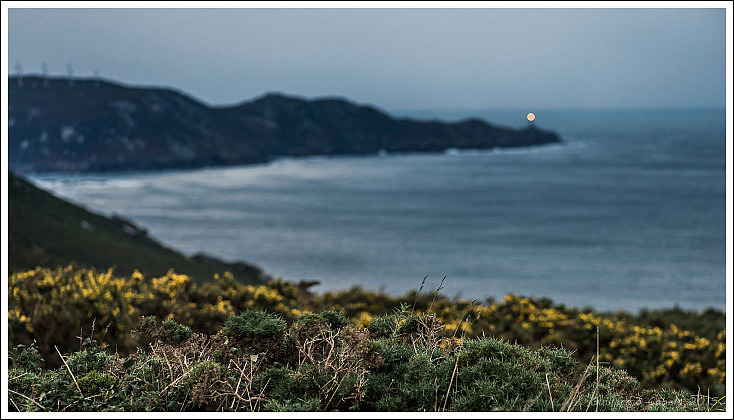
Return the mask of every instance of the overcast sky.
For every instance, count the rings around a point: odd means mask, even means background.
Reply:
[[[24,74],[39,74],[45,61],[50,75],[65,75],[70,62],[76,76],[92,76],[98,69],[101,77],[135,85],[173,87],[212,105],[234,104],[273,91],[309,97],[340,96],[388,110],[430,109],[676,107],[725,107],[725,9],[8,9],[8,69],[12,75],[20,62]]]

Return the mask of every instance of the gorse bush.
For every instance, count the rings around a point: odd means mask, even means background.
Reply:
[[[231,315],[222,328],[222,334],[235,340],[246,341],[252,341],[281,338],[284,334],[287,326],[285,322],[279,316],[270,314],[263,311],[248,311],[239,315]]]
[[[275,348],[294,359],[298,357],[297,334],[331,334],[347,327],[364,328],[376,341],[369,345],[378,348],[395,342],[432,349],[426,357],[433,363],[443,350],[453,350],[461,345],[461,337],[492,337],[519,344],[538,351],[547,346],[568,348],[581,367],[596,355],[597,329],[601,362],[626,371],[645,387],[663,387],[708,392],[721,396],[725,391],[725,318],[723,313],[711,310],[697,313],[678,310],[644,311],[637,315],[624,313],[604,314],[552,304],[550,300],[507,295],[503,300],[478,304],[465,300],[453,300],[437,293],[409,293],[398,297],[356,288],[339,292],[311,293],[306,283],[298,285],[277,280],[267,285],[253,286],[237,282],[227,273],[203,284],[194,283],[189,277],[172,271],[161,277],[146,277],[137,272],[128,277],[115,276],[112,271],[100,272],[71,266],[57,269],[40,268],[12,274],[9,279],[9,344],[32,345],[44,359],[38,367],[62,367],[55,346],[64,354],[81,349],[77,337],[84,336],[107,343],[123,356],[137,353],[137,347],[150,341],[175,346],[199,334],[219,337],[223,343],[215,359],[222,363],[229,357],[263,340],[258,351],[276,354]],[[313,402],[301,401],[299,407],[311,407]],[[141,317],[150,317],[147,323],[137,324]],[[332,337],[337,348],[340,344],[340,336]],[[164,321],[153,328],[149,323]],[[330,339],[317,345],[328,346]]]
[[[159,336],[163,337],[164,340],[173,344],[180,343],[190,338],[192,334],[192,330],[187,326],[179,324],[171,319],[165,320],[158,331]]]
[[[220,334],[228,339],[227,342],[232,345],[244,349],[249,349],[255,353],[264,352],[268,352],[272,353],[282,345],[284,340],[287,327],[286,323],[280,316],[267,313],[263,311],[249,310],[239,315],[231,315],[222,327]]]
[[[392,308],[398,308],[402,302],[415,301],[416,312],[428,311],[436,314],[446,325],[446,333],[451,335],[465,333],[469,336],[493,336],[533,348],[543,345],[550,345],[572,349],[578,361],[587,361],[596,355],[597,329],[601,360],[627,372],[638,379],[646,387],[667,387],[697,391],[699,387],[716,395],[725,395],[726,343],[725,315],[719,311],[708,310],[698,313],[678,310],[643,311],[637,316],[622,312],[607,314],[597,313],[589,309],[578,309],[554,304],[548,299],[539,299],[510,295],[499,301],[490,301],[486,304],[473,304],[467,300],[452,300],[439,295],[409,293],[399,298],[355,288],[348,291],[323,293],[313,305],[317,308],[328,307],[343,310],[348,317],[364,325],[376,334],[384,336],[396,319],[388,318],[375,322],[369,314],[385,314]]]
[[[158,319],[171,319],[180,322],[193,330],[213,333],[235,310],[254,309],[267,309],[290,319],[296,319],[302,312],[295,307],[298,291],[296,286],[278,282],[265,286],[242,285],[227,274],[201,286],[193,282],[190,277],[170,271],[166,276],[149,278],[137,272],[129,277],[114,277],[112,270],[101,272],[70,266],[56,269],[43,268],[12,274],[9,279],[9,342],[16,344],[29,344],[37,341],[39,351],[53,364],[61,363],[53,349],[54,345],[67,352],[75,348],[71,338],[90,333],[91,325],[97,325],[95,338],[115,344],[121,353],[134,352],[138,342],[129,334],[141,316],[152,316]]]
[[[64,357],[65,364],[55,369],[39,370],[32,347],[16,348],[15,364],[9,371],[9,411],[432,411],[653,411],[699,411],[724,408],[720,401],[698,397],[683,391],[664,390],[660,391],[643,390],[636,379],[615,368],[601,367],[598,371],[592,362],[580,376],[577,362],[569,350],[543,346],[533,350],[495,338],[443,338],[434,343],[428,336],[440,328],[424,330],[419,326],[438,323],[433,315],[409,313],[404,308],[374,322],[393,326],[393,331],[378,337],[329,311],[303,316],[284,330],[281,317],[257,310],[231,315],[216,335],[192,333],[173,321],[158,322],[145,317],[139,331],[147,330],[151,340],[135,353],[124,357],[89,339],[82,343],[83,348]],[[249,344],[232,351],[230,337]],[[254,338],[271,340],[271,346],[257,348]],[[258,332],[250,336],[239,329],[246,324]],[[417,317],[414,329],[399,329]]]

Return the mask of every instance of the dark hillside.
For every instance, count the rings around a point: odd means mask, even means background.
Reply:
[[[228,264],[211,257],[199,256],[190,258],[162,245],[149,236],[146,231],[119,217],[104,217],[60,199],[36,187],[22,178],[10,173],[8,182],[9,242],[9,268],[10,272],[41,266],[54,266],[74,263],[103,270],[113,266],[119,275],[129,275],[136,269],[147,275],[164,275],[171,267],[180,272],[187,272],[200,281],[210,280],[215,273],[232,272],[238,280],[248,283],[262,283],[268,279],[259,268],[243,263]]]
[[[291,156],[377,153],[382,150],[390,152],[441,151],[450,148],[470,148],[519,147],[559,142],[559,137],[554,133],[530,127],[520,130],[497,127],[477,119],[452,123],[394,118],[374,107],[358,105],[341,98],[329,98],[310,100],[272,93],[231,107],[210,107],[171,89],[129,87],[106,81],[86,79],[45,79],[25,76],[21,87],[12,76],[9,81],[9,103],[8,112],[10,169],[20,173],[142,170],[265,162],[276,156]]]

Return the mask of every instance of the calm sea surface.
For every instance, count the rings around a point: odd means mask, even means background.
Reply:
[[[319,279],[322,283],[315,290],[345,289],[358,284],[366,288],[398,294],[417,288],[425,275],[429,291],[446,275],[445,294],[470,298],[501,297],[509,293],[549,297],[562,304],[606,310],[672,307],[725,309],[725,114],[723,110],[589,111],[535,111],[538,127],[558,130],[564,144],[523,149],[357,157],[285,159],[262,165],[148,173],[61,176],[35,175],[31,179],[55,193],[105,214],[117,213],[149,229],[152,236],[189,255],[201,251],[226,259],[253,262],[270,274],[290,280]],[[411,111],[395,115],[452,120],[476,116],[501,125],[520,127],[526,125],[522,111]]]

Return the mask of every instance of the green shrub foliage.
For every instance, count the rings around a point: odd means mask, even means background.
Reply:
[[[725,315],[717,311],[689,312],[678,309],[629,313],[601,313],[554,304],[549,300],[508,295],[501,301],[473,302],[413,292],[397,297],[356,288],[341,292],[311,293],[308,283],[294,284],[278,280],[261,286],[240,284],[228,273],[197,285],[187,276],[170,271],[163,277],[147,277],[137,272],[128,277],[72,266],[54,269],[42,268],[10,274],[8,285],[10,410],[300,410],[582,410],[679,410],[720,409],[725,400]],[[692,407],[690,394],[700,391],[717,399],[696,398]],[[598,353],[600,364],[590,363]]]
[[[81,349],[65,356],[63,365],[54,369],[39,369],[35,346],[15,348],[15,365],[9,371],[9,411],[428,411],[698,411],[724,408],[720,401],[673,390],[644,390],[636,379],[619,369],[588,363],[584,370],[569,350],[547,346],[532,349],[497,338],[433,337],[438,328],[423,328],[438,322],[433,315],[409,313],[403,309],[375,320],[376,325],[392,325],[391,331],[380,327],[378,335],[347,321],[338,313],[327,311],[302,316],[288,328],[281,316],[262,311],[248,311],[230,317],[215,336],[196,333],[170,320],[159,325],[143,317],[139,330],[153,331],[145,348],[125,358],[93,340],[83,341]],[[291,351],[282,351],[287,342]],[[232,341],[241,347],[232,349]]]

